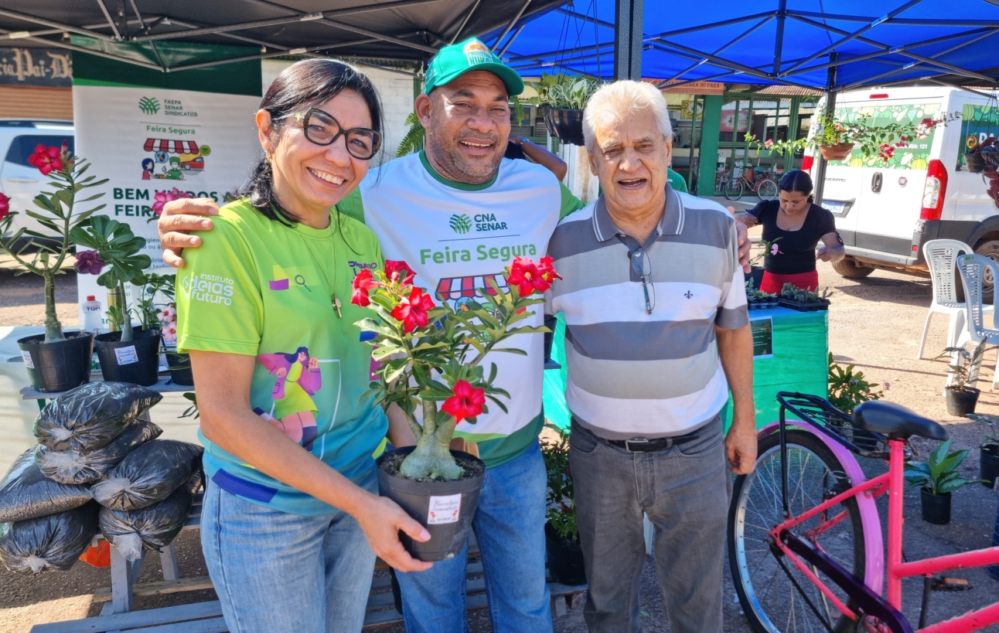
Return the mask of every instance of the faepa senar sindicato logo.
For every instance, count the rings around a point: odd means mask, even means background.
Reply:
[[[145,115],[154,115],[158,113],[160,108],[160,102],[155,98],[143,96],[138,103],[139,108]]]

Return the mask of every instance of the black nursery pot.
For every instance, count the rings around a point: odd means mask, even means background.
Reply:
[[[750,279],[752,279],[754,283],[753,287],[757,290],[761,288],[763,277],[765,271],[764,267],[758,266],[752,266],[751,271],[749,275]]]
[[[995,481],[999,475],[999,445],[989,444],[984,446],[980,447],[980,477],[982,484],[991,489],[995,486]]]
[[[155,330],[145,330],[141,328],[133,328],[133,342],[120,342],[122,332],[111,332],[98,335],[95,341],[95,346],[104,380],[111,382],[124,382],[147,386],[154,385],[158,381],[159,353],[159,333]]]
[[[478,474],[468,478],[455,481],[414,481],[390,475],[383,467],[392,455],[408,455],[416,447],[406,447],[387,452],[377,459],[379,491],[381,495],[393,500],[414,519],[426,527],[431,536],[429,541],[422,543],[413,540],[404,533],[400,532],[401,543],[413,557],[422,561],[437,561],[449,559],[460,553],[466,543],[484,478],[485,466],[478,458],[464,452],[451,450],[452,456],[476,461],[480,466]]]
[[[951,493],[947,493],[940,495],[934,495],[925,487],[921,489],[921,507],[922,519],[929,523],[939,525],[945,525],[950,522],[951,514]]]
[[[561,538],[550,524],[546,522],[545,526],[546,546],[549,573],[553,581],[564,585],[575,586],[586,584],[585,570],[580,540],[568,541]]]
[[[167,362],[171,377],[172,384],[183,386],[194,386],[193,374],[189,354],[182,354],[166,352]]]
[[[29,336],[18,340],[18,346],[24,359],[27,372],[35,390],[47,393],[63,392],[89,382],[91,373],[91,363],[94,345],[93,335],[89,333],[67,332],[65,341],[44,343],[44,335]]]
[[[553,108],[546,105],[543,112],[543,118],[550,133],[563,143],[581,146],[585,145],[582,122],[583,118],[583,110]]]
[[[963,391],[959,391],[949,388],[945,389],[947,409],[949,414],[958,417],[963,417],[970,413],[974,413],[978,399],[981,391],[975,388],[965,387]]]

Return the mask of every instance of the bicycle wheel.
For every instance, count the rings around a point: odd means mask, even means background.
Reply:
[[[742,196],[744,191],[744,185],[741,178],[732,178],[723,183],[723,192],[726,198],[733,201],[739,200]]]
[[[757,189],[757,193],[760,199],[768,201],[777,198],[778,194],[778,184],[773,180],[768,178],[761,181]]]
[[[779,433],[775,432],[760,442],[757,466],[754,473],[736,478],[729,518],[728,544],[731,573],[742,608],[753,630],[759,633],[790,633],[834,630],[838,633],[854,630],[855,623],[841,613],[777,547],[771,548],[767,535],[771,528],[784,520],[781,499],[781,459]],[[788,491],[791,516],[797,516],[836,494],[837,472],[843,477],[844,468],[836,456],[812,433],[800,430],[787,430]],[[825,517],[831,519],[846,511],[846,518],[812,539],[804,534],[822,523],[822,514],[791,530],[798,536],[829,555],[848,571],[862,579],[865,572],[865,545],[861,515],[855,498],[827,510]],[[855,607],[845,594],[814,566],[810,570],[856,613]]]

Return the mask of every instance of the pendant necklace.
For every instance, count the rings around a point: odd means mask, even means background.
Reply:
[[[323,268],[319,261],[313,253],[311,248],[306,243],[306,249],[316,264],[318,270],[323,278],[331,297],[331,305],[336,312],[338,317],[342,318],[341,309],[342,305],[341,301],[333,289],[334,287],[329,281]],[[334,276],[335,280],[336,268],[337,264],[335,238],[333,244]]]

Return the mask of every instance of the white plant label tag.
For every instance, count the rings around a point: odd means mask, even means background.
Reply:
[[[454,523],[459,520],[461,503],[461,494],[456,494],[447,496],[431,496],[429,505],[428,520],[428,525]]]
[[[119,366],[136,363],[138,362],[136,347],[134,345],[116,349],[115,350],[116,361]]]
[[[27,351],[23,351],[22,349],[21,353],[23,361],[26,367],[30,369],[34,369],[34,365],[30,353]]]

